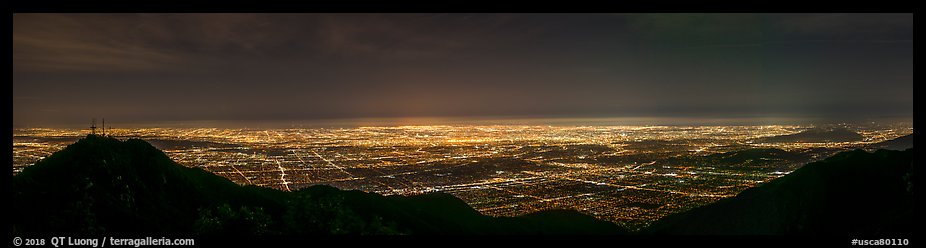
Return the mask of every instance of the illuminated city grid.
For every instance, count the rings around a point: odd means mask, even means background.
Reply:
[[[863,141],[836,143],[755,143],[756,138],[798,133],[812,126],[521,126],[507,125],[485,126],[419,126],[289,129],[150,128],[106,130],[112,136],[120,138],[141,138],[150,142],[176,161],[186,166],[199,167],[243,185],[254,185],[284,190],[293,190],[319,184],[328,184],[342,189],[367,191],[387,195],[407,195],[434,192],[450,193],[460,198],[482,213],[494,216],[513,216],[549,209],[572,209],[631,228],[640,228],[664,216],[732,196],[745,189],[786,174],[806,163],[829,156],[837,152],[891,139],[912,133],[912,124],[843,125],[865,137]],[[88,134],[88,130],[66,129],[15,129],[13,139],[13,174]],[[770,159],[733,166],[715,166],[697,158],[712,154],[744,150],[751,148],[776,148],[807,155],[807,160]]]

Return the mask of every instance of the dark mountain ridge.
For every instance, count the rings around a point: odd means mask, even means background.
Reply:
[[[623,234],[627,232],[611,222],[603,221],[572,211],[549,211],[518,217],[491,217],[482,215],[454,196],[442,193],[411,196],[386,196],[358,191],[344,191],[328,186],[315,186],[292,192],[286,192],[252,186],[240,186],[226,179],[196,168],[189,168],[176,164],[163,153],[144,141],[136,139],[122,141],[112,138],[90,135],[27,168],[13,178],[12,234],[58,234],[195,235],[203,236],[252,235],[369,234]]]
[[[344,191],[328,186],[314,186],[291,192],[286,192],[253,186],[240,186],[226,179],[199,169],[180,166],[145,141],[134,139],[124,141],[91,135],[40,161],[13,177],[12,234],[148,235],[225,236],[345,234],[628,234],[615,224],[569,210],[544,211],[517,217],[491,217],[482,215],[454,196],[440,193],[411,196],[385,196],[357,191]],[[666,217],[638,233],[645,234],[819,234],[842,235],[909,235],[913,229],[913,149],[902,151],[880,150],[871,154],[860,150],[841,153],[827,159],[809,164],[787,175],[718,202]],[[752,160],[756,157],[789,157],[793,155],[777,149],[757,149],[743,152],[720,154],[710,159],[734,163]]]
[[[899,150],[905,150],[913,147],[913,133],[893,139],[873,144],[867,146],[872,149],[876,149]]]
[[[824,160],[808,164],[790,174],[742,192],[736,196],[661,219],[642,232],[653,234],[717,235],[759,235],[782,234],[845,235],[872,235],[909,237],[914,229],[913,190],[913,149],[902,151],[879,150],[873,153],[857,150],[840,153]]]
[[[795,134],[767,137],[756,139],[757,142],[762,143],[792,143],[796,142],[807,143],[836,142],[845,142],[860,141],[864,139],[863,136],[853,131],[843,128],[813,128]]]

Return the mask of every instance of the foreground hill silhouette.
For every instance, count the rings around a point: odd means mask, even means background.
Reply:
[[[456,197],[443,193],[414,196],[385,196],[357,191],[344,191],[328,186],[315,186],[292,192],[286,192],[252,186],[240,186],[226,179],[196,168],[188,168],[177,164],[147,142],[137,139],[122,141],[106,137],[90,135],[25,169],[12,179],[12,234],[64,234],[193,235],[301,235],[324,234],[625,234],[625,230],[610,222],[601,221],[574,211],[547,211],[514,218],[483,216]]]
[[[873,153],[858,150],[840,153],[825,160],[808,164],[790,174],[742,192],[735,197],[726,199],[682,213],[671,215],[650,226],[644,233],[659,234],[713,235],[740,234],[752,235],[761,234],[799,234],[834,235],[858,237],[874,235],[888,237],[911,237],[914,228],[913,189],[913,148],[905,151],[880,150]]]
[[[628,233],[614,224],[572,211],[562,210],[546,211],[513,218],[484,217],[459,199],[447,194],[431,194],[415,196],[385,196],[357,191],[343,191],[329,186],[315,186],[293,192],[286,192],[252,186],[241,186],[202,170],[179,165],[145,141],[134,139],[124,141],[96,136],[89,136],[33,165],[12,178],[12,235],[67,235],[76,234],[218,236],[348,234],[624,234]],[[638,233],[647,234],[805,234],[910,236],[913,229],[913,149],[903,151],[880,151],[869,153],[859,150],[841,153],[822,161],[809,164],[785,176],[741,193],[735,197],[667,217]],[[723,155],[712,159],[734,163],[752,160],[753,156],[782,155],[779,150],[757,150]]]

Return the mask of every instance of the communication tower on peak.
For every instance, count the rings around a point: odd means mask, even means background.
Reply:
[[[90,127],[91,131],[91,134],[95,135],[96,134],[95,131],[97,127],[96,125],[96,121],[94,117],[92,120],[92,122]]]

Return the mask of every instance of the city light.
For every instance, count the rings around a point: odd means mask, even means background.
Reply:
[[[662,217],[731,196],[760,183],[782,176],[804,164],[849,149],[859,148],[912,133],[911,124],[853,126],[852,129],[865,137],[862,141],[819,143],[757,143],[760,138],[799,133],[814,127],[791,125],[757,126],[520,126],[514,125],[422,126],[292,129],[147,128],[107,130],[108,134],[121,139],[142,138],[162,150],[174,160],[186,166],[199,167],[243,185],[254,185],[284,190],[294,190],[317,184],[326,184],[348,190],[359,190],[387,195],[411,195],[435,192],[450,193],[462,199],[482,213],[494,216],[513,216],[549,209],[572,209],[631,228],[642,227]],[[15,129],[13,145],[13,174],[88,134],[86,130],[65,129]],[[706,159],[711,155],[763,148],[774,148],[808,156],[794,159],[773,157],[722,164]]]

